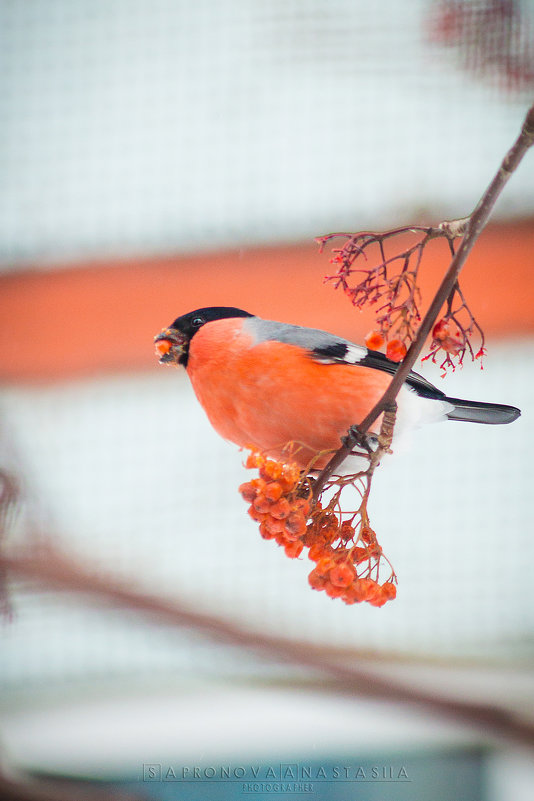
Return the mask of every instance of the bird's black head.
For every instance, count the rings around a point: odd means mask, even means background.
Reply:
[[[207,307],[192,311],[179,317],[167,328],[155,337],[156,350],[160,363],[173,363],[187,366],[190,342],[195,333],[205,324],[217,320],[226,318],[251,317],[250,313],[234,307]]]
[[[232,307],[207,307],[195,310],[179,317],[171,324],[170,328],[174,329],[187,336],[190,340],[194,334],[206,323],[225,318],[244,317],[254,316],[243,310]]]

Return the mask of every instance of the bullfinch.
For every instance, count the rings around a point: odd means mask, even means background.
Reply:
[[[379,351],[370,350],[324,331],[262,319],[238,308],[228,307],[207,307],[182,315],[154,338],[160,363],[182,366],[186,369],[196,395],[216,431],[223,437],[242,447],[253,445],[282,460],[287,455],[289,443],[293,443],[293,459],[305,468],[317,453],[337,450],[350,427],[361,422],[383,394],[398,366]],[[397,398],[398,408],[393,442],[406,430],[427,422],[443,419],[488,424],[508,424],[520,416],[520,410],[512,406],[450,398],[417,373],[411,371]],[[329,460],[325,453],[315,464],[318,469]],[[376,434],[380,427],[379,420],[372,429]]]

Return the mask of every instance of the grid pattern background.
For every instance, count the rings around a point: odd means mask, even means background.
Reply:
[[[381,468],[373,489],[372,515],[383,546],[399,576],[399,598],[383,612],[366,606],[346,607],[307,587],[308,560],[289,561],[273,543],[262,541],[236,489],[248,477],[237,448],[217,439],[185,379],[172,370],[160,375],[89,381],[41,389],[11,388],[2,395],[3,418],[16,442],[18,470],[24,465],[29,502],[25,514],[42,530],[52,531],[64,549],[106,572],[137,581],[141,589],[183,599],[194,609],[226,617],[258,631],[328,644],[412,656],[481,659],[506,663],[532,658],[533,607],[519,590],[532,554],[528,468],[533,421],[527,412],[514,426],[492,428],[449,423],[433,424],[414,434],[410,446]],[[15,622],[4,631],[3,677],[13,689],[29,680],[83,678],[85,674],[170,670],[181,664],[193,672],[222,669],[195,635],[182,640],[128,625],[119,614],[109,616],[47,596],[21,598]],[[534,361],[534,350],[529,342],[494,346],[483,374],[472,367],[448,380],[448,389],[457,396],[514,401],[525,410],[531,408],[533,388],[525,379],[525,366]],[[238,653],[230,669],[257,671],[256,659],[246,662]]]
[[[48,0],[48,2],[0,2],[0,261],[4,272],[131,254],[142,255],[307,239],[332,229],[385,228],[398,222],[462,216],[472,208],[518,129],[525,111],[526,97],[460,71],[452,53],[430,44],[425,31],[431,0],[259,0]],[[384,610],[344,606],[308,589],[306,562],[287,560],[272,543],[262,542],[236,490],[245,477],[241,455],[211,432],[185,378],[171,371],[63,383],[44,387],[4,386],[0,399],[6,463],[24,477],[26,503],[21,514],[33,529],[52,533],[66,550],[144,589],[182,598],[198,610],[224,616],[253,629],[317,643],[457,661],[468,658],[507,664],[533,660],[534,608],[526,599],[533,552],[530,493],[534,350],[532,341],[492,343],[484,373],[470,367],[449,377],[445,388],[451,395],[514,403],[525,413],[511,428],[433,425],[415,435],[410,449],[391,460],[374,482],[373,520],[399,577],[399,599]],[[15,592],[15,620],[4,628],[0,683],[12,693],[42,692],[70,681],[79,686],[131,676],[276,676],[279,667],[206,641],[199,634],[149,627],[51,593],[34,594]],[[534,214],[531,153],[508,187],[495,216],[510,219]],[[440,381],[430,365],[424,375]]]
[[[461,216],[473,207],[521,122],[529,93],[505,93],[494,80],[480,80],[458,69],[454,52],[434,45],[428,35],[430,15],[437,5],[429,0],[384,0],[379,6],[360,0],[137,0],[49,0],[45,3],[1,2],[0,141],[0,259],[5,267],[124,253],[152,253],[314,237],[327,230],[378,228],[427,215],[436,219]],[[534,213],[534,193],[527,168],[515,175],[496,214],[505,217]],[[532,3],[524,2],[522,13],[534,17]]]

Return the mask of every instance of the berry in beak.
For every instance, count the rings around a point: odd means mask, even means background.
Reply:
[[[161,364],[173,364],[180,365],[185,363],[187,357],[188,341],[186,337],[175,329],[171,328],[166,328],[154,338],[156,354]]]

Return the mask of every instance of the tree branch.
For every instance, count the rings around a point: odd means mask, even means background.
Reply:
[[[4,567],[13,578],[28,579],[43,586],[83,594],[98,601],[129,609],[168,625],[192,627],[219,641],[250,650],[266,658],[301,665],[330,677],[329,691],[346,695],[367,697],[416,707],[468,725],[479,727],[483,732],[534,747],[534,726],[501,707],[480,703],[459,701],[394,680],[374,674],[373,669],[360,666],[353,656],[349,661],[341,662],[338,654],[317,647],[310,643],[291,640],[244,628],[224,619],[194,611],[176,601],[140,592],[131,586],[94,573],[50,546],[39,553],[18,552],[0,555],[0,566]]]
[[[404,359],[399,365],[388,387],[381,398],[363,420],[349,432],[348,436],[319,475],[314,486],[314,496],[318,497],[327,480],[350,454],[355,444],[363,442],[366,434],[370,427],[387,408],[392,405],[421,352],[441,309],[455,287],[460,272],[477,239],[487,222],[498,198],[507,182],[528,150],[534,143],[534,104],[528,111],[519,136],[504,158],[496,174],[475,208],[469,217],[441,224],[439,228],[454,235],[464,231],[463,239],[422,321],[415,338],[410,346]]]

